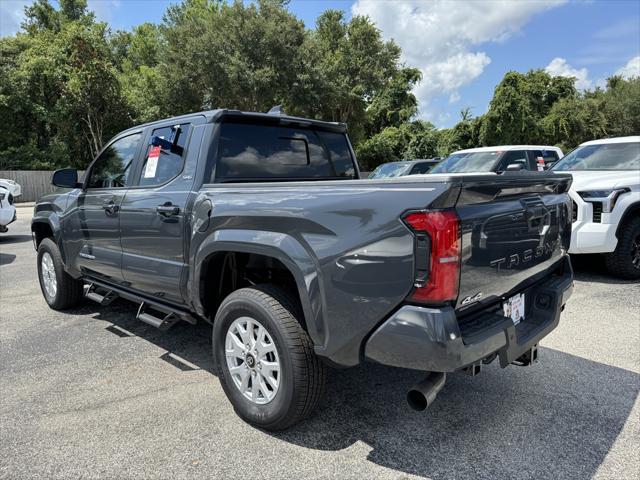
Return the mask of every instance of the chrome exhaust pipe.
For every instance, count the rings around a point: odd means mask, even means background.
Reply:
[[[441,372],[430,372],[423,380],[410,389],[407,395],[407,401],[411,408],[417,411],[422,411],[431,406],[437,395],[444,386],[446,378],[446,374]]]

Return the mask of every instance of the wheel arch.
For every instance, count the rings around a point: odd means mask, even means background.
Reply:
[[[225,259],[230,255],[251,256],[255,261],[256,257],[272,266],[284,268],[291,279],[291,283],[296,287],[293,292],[298,298],[303,315],[304,326],[315,345],[322,345],[324,339],[323,304],[318,275],[319,269],[309,252],[292,236],[280,233],[229,229],[218,231],[204,240],[199,246],[191,259],[193,267],[189,282],[189,289],[193,307],[199,315],[212,321],[218,304],[224,298],[217,298],[211,303],[207,304],[206,296],[211,295],[208,289],[212,286],[207,280],[212,268],[222,268],[222,271],[215,270],[221,276],[225,275]],[[286,281],[285,277],[279,281]]]
[[[625,211],[618,224],[616,231],[616,238],[618,238],[621,230],[628,221],[637,216],[640,216],[640,200],[629,205]]]
[[[35,214],[31,222],[31,230],[36,250],[43,239],[48,237],[53,239],[56,244],[60,247],[60,222],[57,215],[52,212],[44,212],[40,211]]]

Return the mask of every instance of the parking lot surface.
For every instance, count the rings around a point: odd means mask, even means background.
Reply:
[[[164,333],[135,320],[136,306],[120,300],[105,308],[87,301],[74,311],[50,311],[40,293],[29,226],[32,208],[19,208],[17,221],[0,238],[0,478],[242,478],[260,480],[271,478],[425,478],[441,479],[496,478],[638,478],[640,463],[640,284],[608,278],[593,258],[580,258],[576,265],[576,288],[557,329],[543,341],[539,361],[535,366],[499,368],[496,361],[475,378],[453,373],[431,410],[416,414],[405,403],[406,392],[423,373],[368,364],[350,370],[332,371],[322,405],[309,420],[287,431],[274,434],[255,429],[236,417],[215,375],[210,353],[210,326],[181,324]]]

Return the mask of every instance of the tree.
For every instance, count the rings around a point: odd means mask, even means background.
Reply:
[[[601,94],[603,101],[604,114],[606,117],[606,132],[608,136],[617,136],[638,135],[640,132],[640,77],[625,79],[617,76],[613,76],[607,80],[607,87],[605,92]]]
[[[407,159],[431,158],[435,156],[438,148],[439,134],[434,125],[426,121],[419,120],[408,123],[404,123],[397,127],[388,127],[358,145],[356,151],[359,163],[365,170],[371,170],[383,163]]]
[[[0,44],[7,57],[3,55],[1,61],[3,72],[0,95],[7,98],[2,107],[11,120],[10,125],[1,127],[14,130],[9,142],[2,141],[1,163],[25,168],[62,166],[69,164],[84,168],[108,136],[129,123],[115,70],[111,62],[112,56],[106,41],[106,25],[94,22],[93,15],[86,12],[86,2],[60,1],[60,10],[54,10],[48,2],[41,0],[27,9],[27,33],[14,38],[2,39]]]
[[[574,86],[575,79],[562,77],[552,77],[543,70],[532,70],[524,74],[516,72],[508,72],[496,88],[483,124],[480,136],[482,144],[487,145],[510,144],[524,144],[539,143],[544,133],[539,121],[546,116],[554,103],[563,98],[575,97],[577,92]]]
[[[163,110],[176,114],[201,109],[223,107],[255,111],[265,111],[277,104],[287,104],[290,90],[296,79],[296,72],[301,66],[300,49],[305,37],[304,25],[284,8],[284,2],[275,0],[262,0],[245,5],[240,0],[229,4],[221,1],[199,0],[187,0],[183,4],[171,6],[165,15],[162,30],[166,45],[163,49],[159,67],[166,88],[163,92],[166,104]]]
[[[416,110],[410,104],[416,100],[408,91],[419,78],[419,72],[412,69],[400,74],[400,48],[392,41],[383,41],[380,31],[367,17],[356,16],[347,22],[342,11],[327,10],[317,18],[315,30],[309,33],[305,49],[312,55],[304,57],[312,59],[314,65],[311,69],[319,79],[316,86],[319,90],[317,96],[322,100],[316,105],[310,105],[309,113],[313,116],[329,120],[349,123],[352,137],[356,144],[364,137],[369,105],[374,106],[369,119],[373,122],[367,132],[370,136],[386,125],[394,123],[394,118],[386,118],[383,110],[385,102],[389,107],[394,103],[393,107],[400,116],[408,120]],[[386,95],[386,99],[381,99],[374,105],[379,94]],[[397,92],[404,84],[404,98]],[[304,63],[309,68],[309,61]]]
[[[418,69],[410,68],[403,68],[397,72],[393,78],[378,93],[374,95],[367,109],[367,133],[370,134],[381,131],[384,128],[390,126],[397,126],[407,122],[417,113],[418,107],[418,103],[415,95],[411,91],[421,79],[421,73]]]

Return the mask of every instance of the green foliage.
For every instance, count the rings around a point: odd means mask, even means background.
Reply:
[[[52,168],[69,165],[84,168],[109,136],[133,124],[198,110],[221,107],[264,112],[278,103],[290,114],[348,123],[351,138],[364,169],[371,169],[383,162],[445,155],[455,150],[483,145],[530,143],[558,144],[567,149],[592,138],[640,133],[640,79],[609,78],[606,87],[579,93],[572,78],[554,77],[539,69],[524,73],[508,72],[496,88],[488,112],[474,119],[469,108],[461,111],[461,120],[453,128],[438,130],[428,121],[415,120],[419,105],[412,91],[422,78],[419,70],[400,63],[400,48],[392,41],[386,41],[368,17],[355,16],[347,21],[344,12],[329,9],[319,16],[312,30],[287,10],[287,0],[185,0],[169,7],[160,24],[145,23],[127,31],[112,31],[87,10],[87,0],[35,0],[26,8],[22,33],[0,39],[0,117],[0,168]]]
[[[60,1],[60,10],[56,11],[45,0],[41,0],[27,9],[26,34],[0,39],[1,58],[0,63],[0,109],[9,121],[0,124],[0,159],[2,167],[39,168],[71,165],[83,168],[96,153],[106,138],[128,124],[124,100],[121,94],[117,72],[112,63],[112,55],[106,40],[106,25],[94,21],[93,15],[86,12],[86,1]]]
[[[430,158],[435,157],[438,149],[439,132],[430,122],[418,120],[410,123],[403,123],[398,126],[388,127],[359,144],[356,148],[356,152],[359,163],[364,170],[372,170],[382,163],[407,159]]]
[[[523,74],[516,72],[508,72],[496,88],[480,132],[480,140],[484,145],[515,144],[521,143],[528,144],[540,143],[542,132],[540,120],[547,115],[553,104],[560,99],[575,97],[577,92],[574,86],[574,79],[563,77],[552,77],[543,70],[533,70]]]

